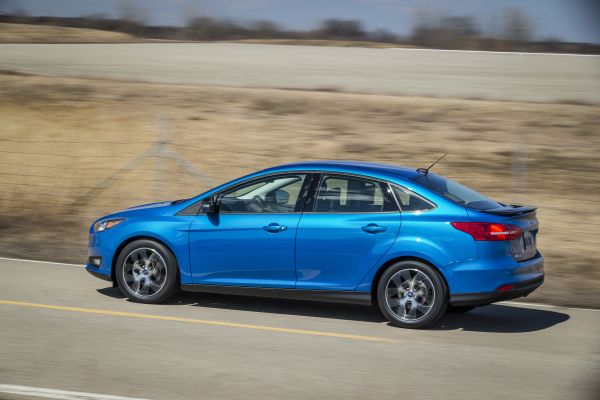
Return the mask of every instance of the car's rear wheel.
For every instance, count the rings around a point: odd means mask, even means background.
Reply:
[[[134,301],[144,303],[160,303],[173,296],[178,288],[178,266],[174,255],[164,246],[156,241],[148,240],[137,240],[127,245],[118,256],[115,273],[119,288],[125,296]]]
[[[474,309],[476,307],[474,306],[454,306],[450,304],[447,308],[447,312],[452,313],[465,313],[470,311]]]
[[[447,289],[445,283],[434,268],[427,264],[418,261],[408,260],[394,264],[384,271],[378,283],[377,298],[380,309],[386,318],[395,326],[406,328],[424,328],[436,322],[444,313],[447,307]]]

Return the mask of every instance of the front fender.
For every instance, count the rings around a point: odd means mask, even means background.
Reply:
[[[114,264],[121,248],[128,243],[134,240],[144,238],[157,240],[169,248],[176,258],[179,266],[181,283],[187,283],[191,282],[189,251],[189,229],[193,216],[158,216],[150,220],[137,220],[131,217],[121,224],[110,230],[90,234],[90,242],[89,251],[90,255],[101,255],[103,261],[99,272],[110,275]]]

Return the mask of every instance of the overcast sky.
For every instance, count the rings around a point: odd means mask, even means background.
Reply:
[[[532,21],[535,38],[557,37],[566,40],[600,43],[600,0],[7,0],[13,5],[33,15],[78,16],[95,13],[101,13],[111,17],[119,16],[123,2],[133,3],[147,15],[150,23],[161,25],[183,25],[187,16],[195,14],[209,15],[244,22],[259,20],[271,20],[291,29],[306,29],[314,27],[322,20],[328,18],[357,19],[362,21],[368,30],[383,28],[402,35],[410,33],[416,19],[416,14],[425,12],[435,15],[466,15],[475,17],[481,24],[481,30],[487,31],[495,26],[504,9],[514,6],[528,15]]]

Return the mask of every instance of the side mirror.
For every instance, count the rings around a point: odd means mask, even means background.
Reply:
[[[213,214],[217,212],[218,212],[218,208],[217,203],[216,203],[214,198],[210,198],[208,199],[202,200],[200,211],[202,213],[209,214]]]
[[[286,204],[288,203],[289,199],[289,194],[287,191],[279,189],[275,191],[275,203],[279,205]]]

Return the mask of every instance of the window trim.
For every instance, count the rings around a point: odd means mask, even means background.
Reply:
[[[256,182],[257,183],[266,179],[277,179],[281,177],[296,175],[306,175],[301,187],[293,212],[271,212],[265,213],[243,212],[225,212],[222,214],[231,215],[281,215],[302,214],[302,210],[306,201],[306,189],[310,184],[313,173],[302,171],[288,171],[286,172],[279,172],[271,174],[268,174],[253,178],[229,187],[222,190],[210,197],[217,199],[225,192],[230,191],[234,191],[245,186],[250,185]]]
[[[211,196],[202,199],[180,211],[175,215],[187,216],[206,215],[200,212],[200,206],[202,202],[209,198],[213,198],[217,197],[225,191],[239,187],[243,185],[269,177],[273,177],[300,174],[305,174],[307,175],[299,196],[302,206],[289,213],[227,213],[227,215],[275,215],[308,214],[365,214],[365,212],[318,212],[314,211],[316,203],[316,195],[323,175],[333,175],[341,177],[354,177],[366,180],[374,181],[387,186],[390,193],[383,193],[392,198],[397,209],[396,211],[389,211],[374,213],[367,212],[367,214],[382,214],[428,212],[433,211],[438,208],[437,204],[415,192],[399,184],[390,182],[386,180],[366,175],[334,171],[314,170],[298,170],[296,171],[281,171],[251,178],[225,188]],[[431,210],[413,211],[402,211],[401,205],[394,192],[393,186],[416,196],[433,206]]]
[[[399,208],[401,213],[419,213],[430,212],[438,208],[437,204],[433,202],[411,190],[410,190],[403,186],[395,183],[388,182],[390,189],[391,193],[395,200],[398,208]],[[401,203],[397,197],[393,189],[394,186],[398,188],[408,194],[413,195],[423,201],[431,205],[432,207],[431,209],[425,210],[403,211]]]
[[[395,197],[388,181],[381,179],[369,176],[357,174],[332,171],[320,171],[318,175],[317,184],[312,187],[311,198],[312,196],[312,203],[310,206],[310,210],[307,210],[303,213],[310,214],[337,214],[342,215],[349,214],[347,215],[356,214],[397,214],[401,213],[401,209]],[[356,178],[367,181],[375,182],[379,184],[383,195],[396,206],[396,210],[390,211],[368,212],[369,211],[351,212],[327,211],[328,212],[319,211],[315,211],[317,201],[318,191],[321,185],[324,175],[345,179],[350,178]],[[385,189],[387,187],[387,194]]]
[[[180,211],[175,215],[182,216],[191,216],[204,215],[206,214],[201,212],[201,203],[206,200],[218,198],[223,192],[243,186],[252,182],[257,182],[263,179],[270,177],[293,175],[302,174],[307,175],[299,196],[298,200],[302,200],[303,207],[310,194],[308,191],[309,185],[307,183],[312,182],[312,179],[320,173],[314,170],[298,170],[296,171],[280,171],[259,176],[256,176],[226,187],[210,196],[205,197],[199,200]],[[302,207],[296,207],[293,212],[287,213],[226,213],[229,215],[244,215],[248,214],[257,215],[279,215],[302,214]],[[301,209],[297,212],[296,208]]]
[[[306,201],[307,195],[307,189],[315,173],[310,171],[283,171],[279,172],[257,176],[227,187],[212,195],[204,198],[188,208],[191,208],[210,198],[217,199],[225,192],[234,191],[245,186],[268,179],[275,179],[282,177],[296,175],[306,175],[294,208],[294,211],[290,212],[272,212],[264,213],[242,212],[223,212],[223,214],[230,215],[283,215],[302,214],[302,210]],[[199,206],[196,215],[206,215],[200,211],[200,207]]]

